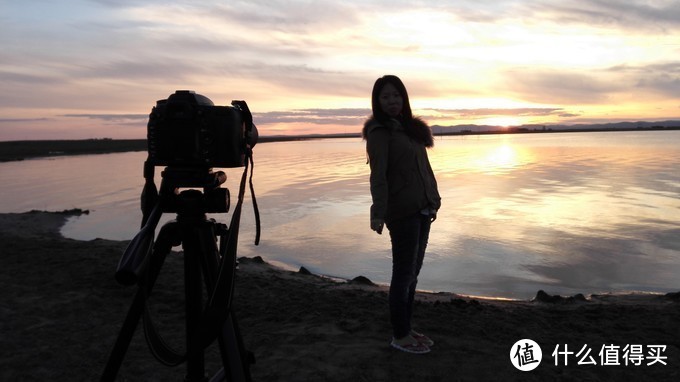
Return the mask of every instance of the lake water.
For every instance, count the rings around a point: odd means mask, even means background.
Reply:
[[[428,290],[511,298],[531,298],[539,289],[562,294],[644,291],[665,292],[680,290],[680,131],[649,131],[641,132],[572,133],[439,137],[429,155],[443,198],[438,220],[434,223],[419,287]],[[262,218],[262,243],[254,247],[254,220],[249,196],[243,211],[239,256],[257,256],[296,268],[303,265],[315,273],[347,278],[363,275],[379,283],[389,283],[391,264],[389,234],[377,235],[369,229],[370,197],[364,143],[358,139],[334,139],[310,141],[265,143],[255,147],[255,188]],[[71,219],[62,231],[67,237],[86,240],[97,238],[130,239],[137,233],[141,218],[138,199],[144,182],[142,174],[145,152],[50,158],[0,164],[1,213],[78,208],[91,210],[90,214]],[[242,169],[228,169],[229,180],[225,184],[235,196]],[[230,214],[210,216],[228,223]]]

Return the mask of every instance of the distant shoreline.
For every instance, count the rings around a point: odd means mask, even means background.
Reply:
[[[99,139],[67,140],[34,140],[6,141],[0,142],[0,162],[19,161],[29,159],[48,157],[128,152],[141,151],[147,151],[147,139],[121,139],[101,138]],[[358,138],[360,134],[331,134],[327,135],[280,136],[259,137],[258,143],[336,138]]]
[[[96,154],[117,153],[124,152],[147,151],[147,139],[116,139],[104,138],[102,139],[64,140],[34,140],[12,141],[0,142],[0,162],[18,161],[37,158],[47,157]],[[278,137],[260,137],[259,142],[287,141],[311,139],[317,139],[320,137],[312,136],[307,137],[289,136],[282,136]]]
[[[143,151],[147,150],[147,139],[120,139],[102,138],[100,139],[66,140],[29,140],[0,142],[0,162],[18,161],[44,157],[66,156],[92,154],[98,154]],[[464,131],[435,133],[435,136],[487,135],[504,134],[524,134],[584,132],[610,132],[633,131],[661,131],[680,130],[680,127],[669,127],[655,126],[657,127],[629,128],[608,128],[594,129],[590,128],[548,129],[510,128],[506,130],[478,131],[462,130]],[[330,134],[263,136],[259,137],[258,143],[344,138],[360,138],[360,133],[349,133],[345,134]]]

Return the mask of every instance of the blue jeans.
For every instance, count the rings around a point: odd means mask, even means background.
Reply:
[[[431,218],[419,212],[386,224],[389,231],[392,244],[392,255],[393,261],[392,276],[389,293],[390,315],[394,338],[401,338],[409,334],[411,330],[411,323],[412,309],[416,288],[418,275],[422,266],[431,226]]]

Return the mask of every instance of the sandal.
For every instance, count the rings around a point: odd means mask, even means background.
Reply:
[[[398,343],[396,339],[393,338],[390,345],[394,348],[408,353],[415,354],[422,354],[429,353],[430,351],[429,347],[422,343],[415,340],[415,338],[408,336],[414,341],[402,344]]]
[[[411,330],[410,334],[418,343],[428,346],[426,347],[430,347],[434,345],[434,341],[425,335],[417,332],[413,330]]]

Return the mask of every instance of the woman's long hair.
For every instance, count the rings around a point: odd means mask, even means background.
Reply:
[[[404,120],[410,120],[413,118],[408,93],[402,81],[397,76],[391,75],[386,75],[377,79],[374,85],[372,93],[372,107],[373,117],[379,122],[384,123],[390,120],[390,116],[382,110],[379,97],[382,90],[387,84],[392,84],[400,94],[402,98],[402,109],[399,116]]]
[[[381,123],[386,123],[392,118],[382,110],[379,97],[382,90],[387,84],[392,84],[400,94],[402,98],[402,109],[398,118],[404,128],[407,135],[428,147],[432,147],[434,143],[431,129],[425,122],[418,118],[413,117],[407,90],[400,78],[394,75],[384,75],[376,80],[373,87],[371,101],[373,114],[371,118]],[[366,138],[364,130],[364,138]]]

